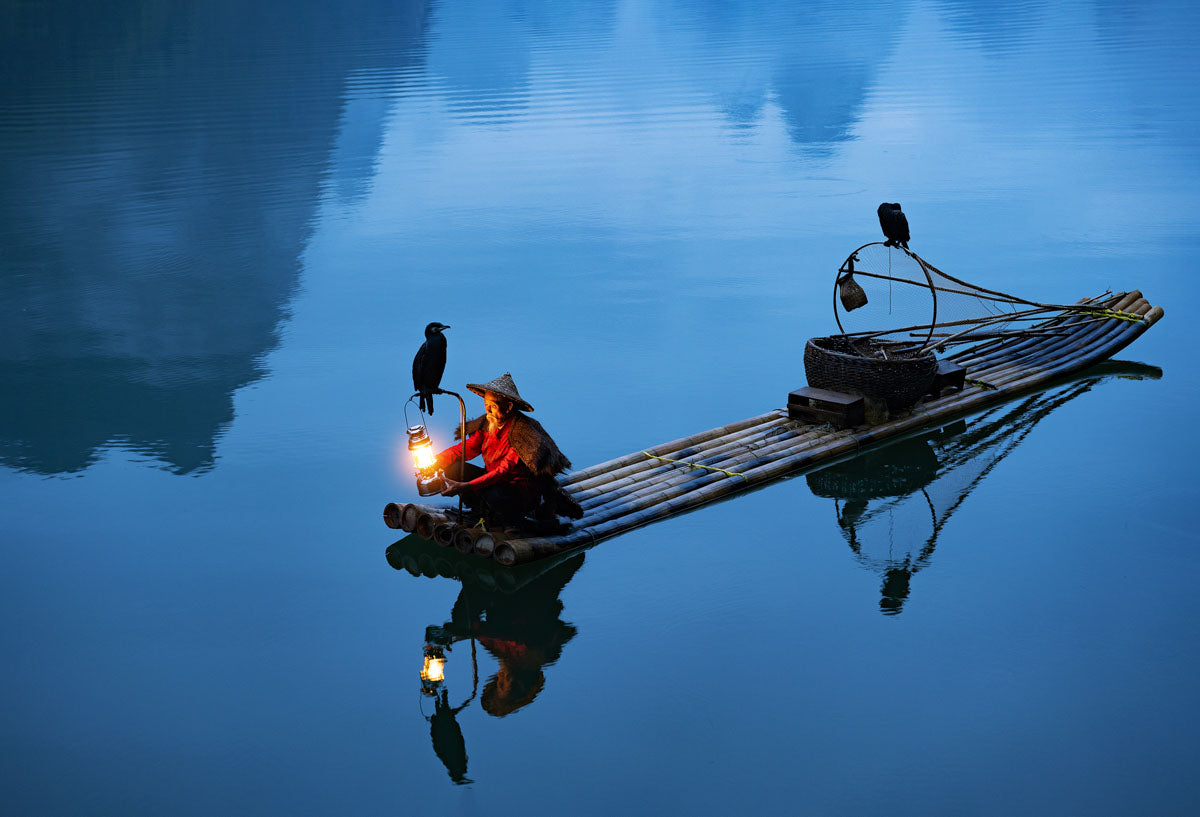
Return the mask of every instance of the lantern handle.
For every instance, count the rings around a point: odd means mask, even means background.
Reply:
[[[407,414],[408,406],[414,402],[420,395],[420,392],[416,392],[408,398],[403,407],[403,411],[406,430],[412,427]],[[420,408],[418,403],[418,408],[421,418],[421,424],[422,426],[426,425],[426,418],[423,412]]]

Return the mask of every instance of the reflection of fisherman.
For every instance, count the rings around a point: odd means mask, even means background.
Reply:
[[[575,627],[561,620],[563,605],[558,596],[583,562],[583,554],[577,554],[536,577],[520,591],[511,593],[484,589],[476,581],[465,581],[451,612],[451,620],[442,626],[428,626],[425,634],[427,657],[434,648],[448,652],[455,642],[471,639],[472,665],[476,667],[474,641],[484,646],[498,661],[498,671],[485,683],[480,704],[491,716],[504,717],[532,702],[545,686],[544,668],[558,660],[564,646],[577,632]],[[463,733],[455,718],[476,697],[478,673],[470,696],[458,707],[451,706],[446,688],[434,692],[435,713],[427,718],[434,751],[455,783],[472,783],[466,776],[468,759]]]
[[[576,634],[577,629],[559,618],[564,605],[557,597],[582,564],[582,557],[558,565],[517,593],[510,594],[484,590],[476,586],[465,584],[452,610],[451,621],[445,625],[444,630],[456,639],[473,637],[498,660],[498,670],[485,684],[481,697],[481,705],[491,716],[504,717],[532,702],[545,686],[544,667],[557,661],[565,644]]]
[[[486,384],[467,384],[470,390],[484,397],[486,414],[467,424],[466,461],[482,454],[484,468],[463,461],[461,445],[451,446],[437,456],[437,467],[445,472],[445,496],[461,494],[467,506],[501,524],[515,524],[532,512],[540,519],[551,520],[558,514],[580,519],[583,509],[559,487],[554,476],[572,466],[542,426],[523,412],[533,412],[533,407],[520,396],[510,374],[506,373]]]

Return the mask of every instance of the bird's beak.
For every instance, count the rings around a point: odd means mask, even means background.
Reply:
[[[449,325],[442,325],[441,329],[444,331],[445,330],[451,328]]]

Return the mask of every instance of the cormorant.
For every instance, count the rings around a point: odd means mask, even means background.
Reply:
[[[877,212],[882,230],[887,239],[884,246],[897,246],[907,249],[910,238],[909,226],[905,215],[902,211],[899,203],[885,203],[879,205]]]
[[[425,340],[414,357],[412,370],[414,389],[420,393],[419,403],[421,411],[427,411],[430,415],[434,414],[432,396],[440,391],[440,381],[445,370],[447,342],[442,332],[452,327],[435,321],[428,324],[425,329]]]

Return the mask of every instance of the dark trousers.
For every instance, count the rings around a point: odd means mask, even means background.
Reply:
[[[479,491],[471,488],[464,489],[461,495],[465,504],[474,511],[502,524],[510,524],[518,522],[534,509],[534,503],[529,501],[521,489],[511,484],[501,482],[489,486]],[[477,465],[457,460],[444,471],[445,476],[457,481],[467,482],[485,473],[485,469]]]

